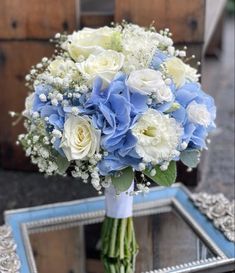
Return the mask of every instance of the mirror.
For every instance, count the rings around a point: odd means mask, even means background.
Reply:
[[[134,206],[133,210],[136,235],[140,249],[137,259],[136,273],[156,273],[171,272],[180,273],[184,272],[215,273],[234,272],[235,266],[234,242],[228,239],[228,235],[232,234],[232,219],[233,205],[225,207],[223,202],[219,201],[220,206],[213,211],[221,213],[226,208],[225,215],[221,222],[229,233],[224,233],[216,227],[213,221],[202,213],[193,202],[195,199],[185,187],[178,183],[169,188],[159,187],[153,187],[147,195],[139,195],[134,197]],[[100,232],[105,213],[105,206],[104,197],[99,197],[22,209],[5,212],[5,220],[7,225],[12,228],[12,235],[17,245],[17,252],[21,265],[20,273],[104,273],[100,257]],[[203,194],[202,198],[198,194],[197,205],[205,199],[208,206],[208,200],[214,201],[216,197]]]
[[[177,209],[172,205],[164,208],[158,211],[148,210],[142,210],[134,216],[134,221],[137,239],[140,247],[140,251],[137,258],[136,273],[139,273],[192,262],[211,258],[219,256],[213,250],[194,230]],[[99,238],[103,217],[101,217],[92,223],[82,224],[78,221],[64,226],[58,225],[58,223],[43,228],[33,227],[28,228],[30,243],[38,273],[46,273],[50,272],[63,273],[104,273],[100,257],[100,242]]]

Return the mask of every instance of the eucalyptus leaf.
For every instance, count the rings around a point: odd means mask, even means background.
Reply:
[[[64,174],[68,168],[70,164],[68,160],[66,159],[68,158],[63,157],[60,155],[56,157],[55,163],[56,163],[58,167],[58,171],[60,174]]]
[[[198,164],[200,160],[200,151],[199,151],[195,149],[187,149],[189,150],[185,150],[181,152],[180,158],[184,165],[185,165],[191,168],[195,168]]]
[[[114,186],[118,194],[119,193],[120,193],[128,190],[130,187],[134,178],[134,174],[132,169],[133,168],[129,167],[121,171],[121,174],[118,176],[113,176],[112,179],[112,183]]]
[[[177,174],[176,167],[176,163],[175,161],[171,161],[169,165],[167,170],[163,171],[160,168],[160,166],[155,166],[156,174],[153,176],[151,176],[149,171],[147,170],[146,169],[143,173],[152,180],[159,185],[164,186],[170,186],[175,182]]]

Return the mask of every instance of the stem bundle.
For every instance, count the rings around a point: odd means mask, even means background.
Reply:
[[[105,270],[105,273],[134,273],[135,269],[135,264],[136,256],[138,252],[138,246],[136,241],[132,217],[120,219],[111,218],[106,216],[103,224],[102,231],[102,258]]]

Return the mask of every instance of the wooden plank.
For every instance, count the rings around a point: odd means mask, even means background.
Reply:
[[[205,0],[147,0],[143,1],[139,0],[116,0],[115,17],[115,21],[120,22],[124,19],[143,26],[149,26],[153,20],[155,21],[155,25],[158,30],[166,27],[170,29],[173,34],[174,42],[202,42],[204,38],[204,20]]]
[[[21,147],[16,146],[15,143],[19,134],[25,131],[21,122],[16,126],[12,128],[12,123],[13,119],[9,116],[8,112],[11,111],[21,112],[24,108],[24,102],[28,91],[25,85],[25,81],[24,79],[32,64],[34,64],[41,60],[42,56],[50,56],[53,51],[52,45],[46,42],[7,42],[0,42],[0,89],[1,93],[0,108],[1,109],[0,122],[2,125],[0,132],[0,165],[5,168],[10,168],[22,170],[30,169],[28,162]]]
[[[91,0],[80,0],[81,5],[81,9],[82,13],[85,12],[92,12],[103,13],[101,12],[110,13],[114,14],[115,4],[115,0],[101,0],[97,1]]]
[[[58,273],[85,273],[85,251],[83,231],[83,226],[78,227],[66,229],[40,233],[30,234],[30,240],[32,247],[38,272],[43,273],[53,272]]]
[[[0,0],[0,39],[17,39],[30,38],[41,39],[39,38],[47,39],[54,35],[57,32],[68,31],[72,31],[77,28],[78,24],[77,19],[79,15],[79,0],[40,0],[41,1],[35,0]]]
[[[110,24],[114,19],[114,17],[112,13],[105,13],[87,12],[83,12],[81,15],[81,19],[80,24],[81,28],[84,27],[101,27],[106,25],[110,25]]]

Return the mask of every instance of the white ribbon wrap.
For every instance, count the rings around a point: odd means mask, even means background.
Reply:
[[[105,191],[106,212],[107,216],[112,218],[121,219],[131,217],[133,212],[133,196],[130,195],[130,192],[133,191],[134,187],[134,181],[131,186],[126,192],[122,192],[121,194],[117,195],[114,186],[112,185],[108,188]]]

